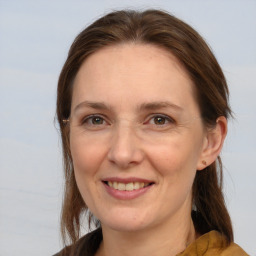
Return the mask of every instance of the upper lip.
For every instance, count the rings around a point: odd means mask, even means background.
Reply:
[[[101,180],[104,182],[109,182],[107,181],[116,182],[123,183],[125,184],[133,182],[138,182],[143,183],[141,182],[148,183],[154,183],[154,181],[142,178],[132,177],[125,178],[117,177],[108,177]]]

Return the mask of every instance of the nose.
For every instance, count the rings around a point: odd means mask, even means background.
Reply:
[[[130,127],[124,126],[126,127],[120,125],[120,126],[116,127],[115,131],[113,131],[113,134],[108,154],[108,160],[119,167],[121,169],[126,169],[142,162],[144,157],[144,152],[143,152],[139,138],[137,138],[134,130]]]

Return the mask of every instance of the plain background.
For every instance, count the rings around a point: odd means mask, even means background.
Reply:
[[[90,1],[76,0],[72,1],[0,0],[0,165],[0,256],[33,255],[51,255],[62,248],[59,233],[59,215],[61,204],[63,179],[62,172],[61,145],[58,132],[54,125],[56,86],[59,73],[67,55],[68,50],[75,36],[90,23],[111,10],[127,7],[134,8],[163,8],[192,25],[209,43],[223,69],[229,84],[231,95],[231,105],[235,114],[235,120],[229,123],[229,134],[222,153],[225,170],[225,191],[228,207],[234,223],[235,239],[250,255],[256,255],[256,200],[255,173],[256,145],[256,87],[255,83],[256,69],[256,1],[242,0],[210,1],[206,0],[168,1],[161,0],[141,1],[126,0],[122,1],[102,1],[98,0]]]

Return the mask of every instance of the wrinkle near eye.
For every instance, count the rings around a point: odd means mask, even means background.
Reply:
[[[143,134],[143,131],[151,132],[164,132],[183,131],[180,129],[190,127],[194,120],[195,120],[201,117],[195,117],[185,120],[179,116],[173,117],[166,113],[144,113],[139,113],[133,117],[132,117],[130,113],[130,117],[115,117],[113,114],[112,116],[108,113],[94,113],[89,111],[85,114],[80,116],[81,117],[76,116],[71,124],[79,129],[86,131],[86,130],[90,131],[107,130],[115,132],[115,129],[119,129],[122,125],[122,129],[127,128],[137,130],[137,133],[140,129]]]

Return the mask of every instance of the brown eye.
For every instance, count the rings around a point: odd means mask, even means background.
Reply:
[[[104,119],[100,117],[92,117],[91,119],[91,123],[94,125],[102,125],[104,123]]]
[[[98,115],[91,115],[87,117],[82,121],[82,124],[86,127],[92,127],[90,128],[99,126],[101,127],[105,125],[107,125],[107,123],[104,118],[105,117],[102,117]]]
[[[164,125],[166,122],[167,121],[165,117],[160,116],[156,116],[155,118],[154,116],[154,124],[159,125]]]
[[[164,128],[169,127],[175,124],[174,118],[173,120],[170,116],[165,115],[157,114],[152,116],[151,117],[146,123],[150,125],[152,125],[159,128]]]

